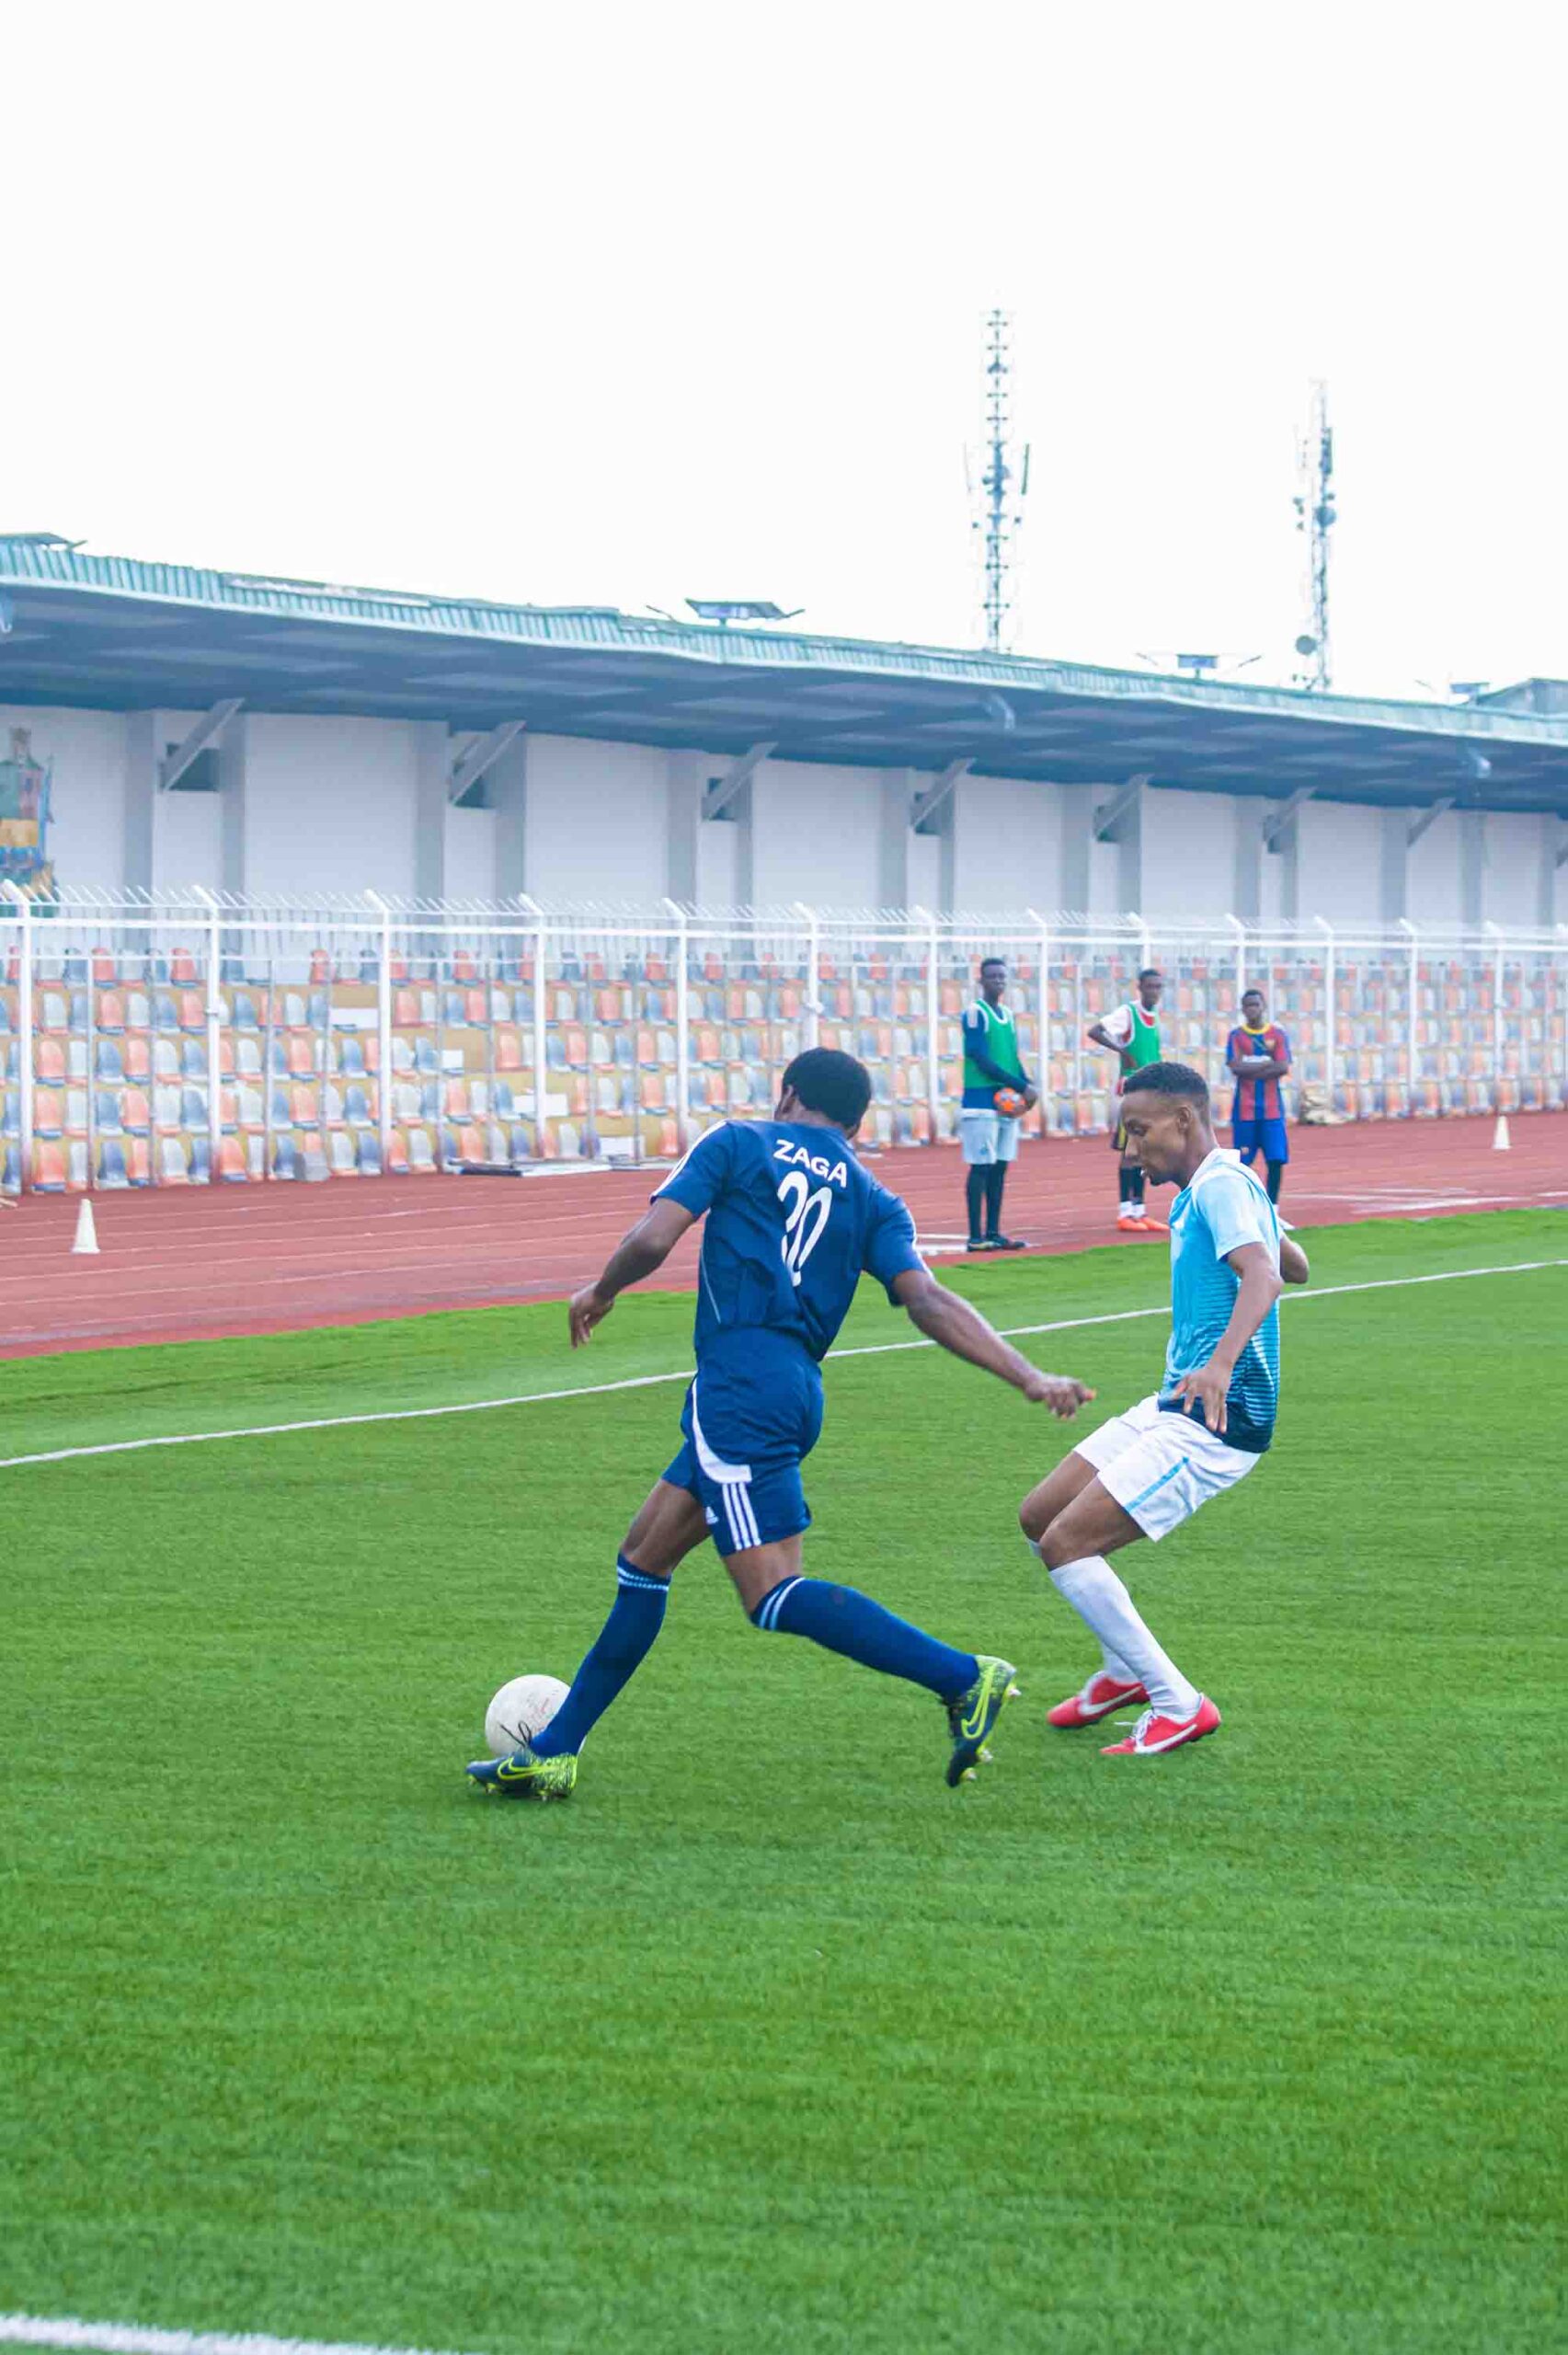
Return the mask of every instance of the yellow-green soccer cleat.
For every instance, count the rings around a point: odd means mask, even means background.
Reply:
[[[1020,1695],[1020,1688],[1014,1682],[1014,1665],[996,1656],[977,1655],[979,1675],[968,1691],[946,1704],[953,1745],[945,1779],[952,1788],[975,1778],[978,1763],[989,1761],[990,1753],[983,1745],[1007,1703]]]
[[[472,1762],[464,1770],[485,1795],[544,1801],[569,1798],[577,1780],[578,1755],[568,1752],[539,1759],[526,1743],[506,1757]]]

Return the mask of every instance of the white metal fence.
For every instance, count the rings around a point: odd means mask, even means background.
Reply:
[[[417,1174],[472,1162],[670,1159],[712,1120],[771,1106],[784,1065],[805,1044],[841,1045],[869,1064],[876,1090],[868,1130],[880,1143],[938,1143],[956,1133],[962,1014],[982,954],[1005,955],[1023,1052],[1042,1090],[1026,1135],[1102,1131],[1109,1120],[1112,1059],[1087,1043],[1087,1027],[1131,994],[1138,968],[1156,962],[1167,977],[1162,1017],[1166,1051],[1219,1082],[1242,987],[1259,985],[1294,1045],[1294,1081],[1352,1119],[1557,1108],[1568,1101],[1568,934],[1367,928],[1189,926],[1023,913],[941,918],[921,911],[731,911],[392,903],[376,897],[270,905],[194,890],[161,900],[69,896],[44,908],[6,884],[0,895],[0,1066],[4,1074],[4,1187],[50,1190]]]

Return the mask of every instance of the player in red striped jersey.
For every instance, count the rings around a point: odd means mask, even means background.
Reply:
[[[1292,1066],[1288,1038],[1281,1028],[1267,1022],[1265,1002],[1260,990],[1245,991],[1242,1002],[1242,1024],[1230,1031],[1227,1045],[1227,1063],[1236,1082],[1231,1120],[1233,1146],[1249,1167],[1261,1149],[1265,1162],[1269,1201],[1277,1204],[1284,1168],[1290,1158],[1281,1083]]]

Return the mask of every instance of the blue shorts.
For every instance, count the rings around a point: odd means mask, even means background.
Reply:
[[[761,1329],[727,1334],[704,1356],[686,1398],[681,1420],[685,1442],[662,1476],[666,1482],[693,1495],[702,1503],[715,1546],[723,1557],[799,1534],[811,1524],[800,1468],[820,1433],[823,1410],[821,1374],[799,1344]]]
[[[1282,1118],[1257,1120],[1233,1120],[1231,1123],[1234,1150],[1245,1155],[1261,1150],[1265,1162],[1287,1163],[1289,1158],[1287,1125]]]

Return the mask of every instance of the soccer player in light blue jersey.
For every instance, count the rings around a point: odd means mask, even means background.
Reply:
[[[1156,1542],[1253,1469],[1274,1437],[1279,1383],[1278,1298],[1284,1281],[1305,1283],[1310,1273],[1305,1253],[1282,1229],[1265,1187],[1235,1154],[1217,1146],[1207,1086],[1198,1072],[1162,1061],[1133,1074],[1120,1106],[1129,1150],[1150,1180],[1180,1186],[1172,1212],[1173,1326],[1162,1390],[1093,1431],[1024,1500],[1020,1522],[1059,1589],[1100,1641],[1103,1665],[1077,1693],[1050,1711],[1050,1722],[1063,1730],[1085,1727],[1130,1704],[1145,1705],[1133,1733],[1104,1754],[1157,1756],[1214,1732],[1222,1721],[1214,1702],[1194,1686],[1157,1643],[1105,1557],[1145,1536]]]
[[[681,1447],[635,1517],[618,1555],[616,1601],[557,1715],[514,1754],[469,1765],[474,1781],[497,1796],[550,1799],[571,1794],[583,1740],[652,1647],[663,1620],[670,1580],[680,1561],[710,1535],[754,1626],[794,1635],[932,1692],[944,1706],[951,1743],[945,1779],[954,1786],[971,1776],[1003,1705],[1017,1693],[1009,1661],[941,1643],[851,1587],[803,1576],[802,1539],[810,1521],[800,1468],[819,1433],[823,1412],[820,1368],[865,1271],[925,1336],[1069,1419],[1093,1393],[1073,1379],[1043,1373],[1000,1337],[976,1309],[934,1281],[920,1255],[909,1209],[860,1165],[852,1144],[871,1097],[870,1074],[854,1058],[834,1050],[811,1049],[789,1064],[773,1121],[725,1121],[701,1138],[568,1314],[573,1347],[586,1343],[623,1290],[655,1271],[695,1220],[705,1219],[698,1277],[694,1376],[684,1404]]]

